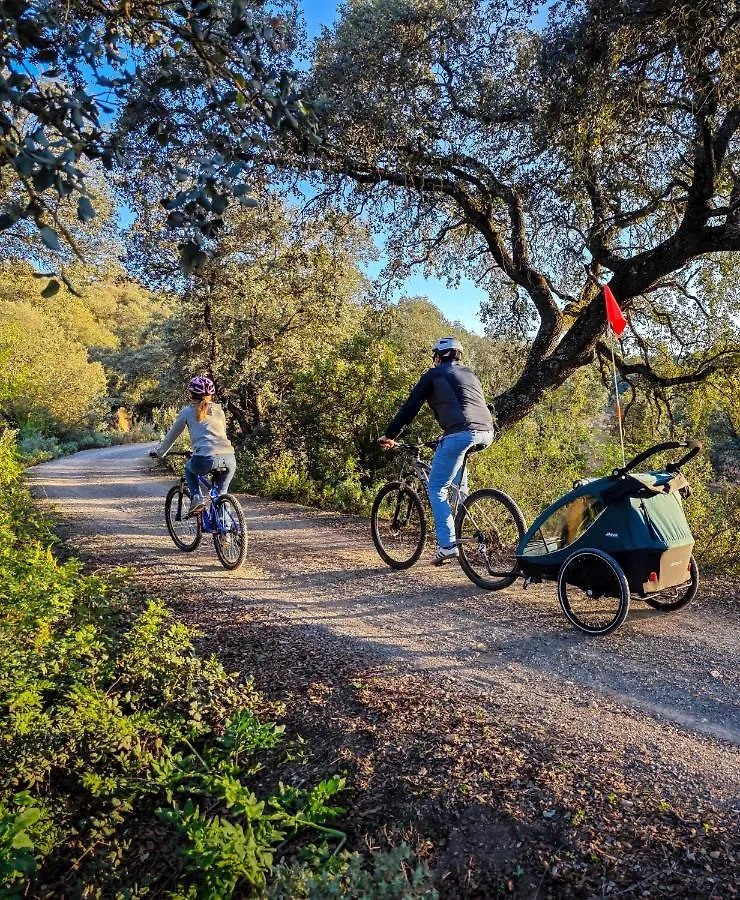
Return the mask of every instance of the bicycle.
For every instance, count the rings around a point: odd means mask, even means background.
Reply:
[[[451,505],[461,568],[472,582],[481,587],[491,590],[504,588],[516,580],[518,572],[516,548],[526,529],[524,517],[513,499],[502,491],[491,488],[480,489],[462,498],[460,488],[470,455],[484,448],[477,445],[466,451],[458,481],[450,486],[453,493]],[[401,570],[412,567],[422,554],[427,536],[428,485],[431,466],[420,457],[423,449],[437,449],[438,440],[418,444],[396,443],[394,449],[401,453],[401,465],[398,479],[385,484],[376,495],[371,514],[371,534],[379,556],[392,568]]]
[[[197,549],[204,533],[212,533],[216,553],[221,563],[226,569],[233,570],[241,566],[246,558],[247,544],[247,528],[243,511],[236,497],[228,493],[220,494],[213,482],[213,476],[227,470],[224,466],[218,466],[205,475],[199,475],[198,479],[206,499],[206,506],[199,514],[189,517],[183,514],[183,499],[191,500],[184,476],[168,491],[165,501],[165,519],[168,531],[175,545],[184,552],[191,552]],[[168,455],[191,458],[192,452],[170,452]]]

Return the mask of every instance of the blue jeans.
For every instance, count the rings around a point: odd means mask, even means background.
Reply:
[[[218,488],[220,494],[227,492],[236,470],[236,459],[234,454],[218,454],[216,455],[194,455],[187,460],[184,472],[187,485],[192,499],[200,496],[202,500],[198,475],[204,475],[211,471],[214,467],[221,464],[226,466],[227,471],[214,475],[214,483]]]
[[[464,475],[462,484],[459,484],[460,474],[466,451],[471,447],[477,445],[489,446],[493,439],[493,431],[465,431],[446,435],[442,438],[435,452],[431,467],[428,489],[429,498],[434,518],[438,545],[444,548],[452,548],[456,542],[452,512],[448,499],[449,488],[454,482],[458,483],[463,495],[467,494],[467,469]]]

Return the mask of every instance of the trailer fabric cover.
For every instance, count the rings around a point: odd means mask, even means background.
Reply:
[[[633,498],[631,502],[634,507],[642,510],[647,520],[648,526],[667,548],[690,545],[694,543],[694,539],[685,516],[680,496],[677,492],[668,494],[658,494],[644,498]]]

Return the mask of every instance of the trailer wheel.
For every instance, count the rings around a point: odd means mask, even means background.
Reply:
[[[699,579],[698,566],[693,556],[691,556],[689,565],[690,581],[686,584],[654,594],[648,594],[643,598],[647,604],[656,609],[666,612],[670,612],[678,610],[692,602],[698,591]]]
[[[559,572],[557,586],[559,603],[566,617],[576,628],[588,634],[595,635],[607,634],[619,627],[625,619],[629,610],[630,590],[623,570],[611,556],[601,550],[593,548],[577,550],[566,559]]]

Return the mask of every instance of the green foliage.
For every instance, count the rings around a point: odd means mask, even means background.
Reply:
[[[704,570],[740,576],[740,485],[721,479],[717,479],[711,463],[707,457],[700,457],[691,464],[691,472],[687,471],[693,492],[684,505],[696,541],[695,554]]]
[[[0,411],[7,421],[16,427],[35,422],[62,429],[78,427],[99,417],[106,390],[106,380],[102,365],[89,361],[86,348],[78,341],[70,340],[62,327],[40,309],[25,301],[0,301]]]
[[[342,810],[332,801],[345,786],[342,778],[327,779],[314,787],[261,787],[260,775],[282,739],[282,727],[261,719],[265,706],[250,685],[226,674],[216,658],[202,658],[194,651],[191,633],[159,602],[142,600],[123,578],[85,576],[76,560],[59,563],[52,553],[49,526],[35,511],[23,486],[12,432],[0,435],[0,486],[4,499],[0,514],[0,889],[7,896],[63,890],[135,896],[142,886],[174,890],[176,896],[229,897],[237,885],[265,886],[276,852],[285,852],[303,833],[342,842],[343,834],[330,825]],[[170,860],[167,870],[148,868],[146,847],[153,839]]]
[[[169,175],[171,227],[189,226],[180,253],[189,271],[198,261],[205,235],[218,230],[222,214],[232,198],[248,203],[244,156],[254,140],[262,144],[262,131],[306,127],[311,113],[296,91],[294,74],[283,54],[290,44],[293,28],[280,14],[280,4],[264,11],[259,3],[206,0],[188,4],[133,3],[93,5],[79,0],[60,6],[17,0],[0,5],[0,68],[9,74],[0,81],[0,102],[5,110],[0,125],[3,152],[0,162],[0,189],[10,182],[15,189],[8,198],[1,192],[0,232],[12,232],[16,239],[31,236],[52,253],[79,248],[57,213],[61,204],[71,208],[82,226],[97,217],[88,169],[100,163],[105,171],[121,165],[126,172],[145,146],[150,160],[159,152],[159,181]],[[189,95],[189,128],[172,127],[167,121],[173,91]],[[210,148],[189,157],[182,149],[197,131]],[[230,147],[214,124],[229,122],[236,137]],[[142,127],[131,148],[125,139],[136,123]]]
[[[160,333],[167,342],[178,365],[162,382],[181,397],[185,372],[208,371],[215,380],[221,400],[245,438],[280,425],[283,417],[283,402],[290,393],[294,372],[313,358],[332,349],[352,332],[359,313],[357,301],[365,281],[357,265],[369,250],[366,232],[348,219],[325,209],[321,215],[301,216],[297,210],[269,196],[262,210],[231,214],[226,220],[227,228],[219,243],[216,258],[205,265]]]
[[[24,463],[29,466],[75,453],[82,450],[102,448],[113,445],[153,440],[155,434],[151,427],[138,425],[134,428],[126,431],[115,430],[107,431],[86,431],[80,432],[73,430],[67,433],[68,440],[62,440],[56,436],[45,434],[30,423],[18,432],[18,451]]]
[[[0,897],[14,898],[22,896],[12,885],[22,882],[36,869],[36,861],[33,854],[34,844],[27,830],[38,822],[42,814],[40,810],[34,806],[33,801],[29,794],[24,792],[15,796],[12,801],[13,809],[9,809],[0,801]]]
[[[150,325],[165,315],[168,303],[131,280],[108,258],[106,268],[94,270],[80,266],[68,266],[69,277],[81,288],[76,295],[66,284],[52,292],[39,291],[40,283],[29,263],[13,257],[0,266],[0,414],[6,423],[18,427],[21,453],[30,464],[86,449],[101,447],[124,440],[151,438],[151,433],[125,415],[110,416],[110,409],[137,403],[155,375],[147,362],[138,359]],[[150,371],[143,380],[130,370],[132,359]]]
[[[359,854],[344,852],[331,857],[325,851],[318,866],[316,860],[277,866],[274,881],[267,892],[269,900],[327,900],[331,898],[346,898],[350,900],[409,900],[436,900],[438,894],[431,884],[428,872],[421,864],[413,865],[411,849],[406,845],[401,844],[387,852],[375,852],[370,867]]]
[[[594,370],[582,370],[566,385],[550,394],[523,420],[501,434],[488,451],[474,456],[471,471],[476,486],[495,485],[514,497],[529,523],[547,505],[571,488],[574,481],[585,476],[610,471],[617,462],[619,439],[604,429],[603,416],[607,395]]]

